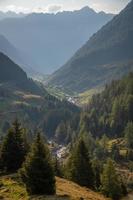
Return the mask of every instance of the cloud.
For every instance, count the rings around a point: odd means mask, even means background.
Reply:
[[[42,12],[46,13],[47,12],[52,13],[56,13],[63,10],[72,10],[79,9],[84,6],[89,5],[87,6],[91,7],[97,11],[101,11],[102,10],[106,12],[111,12],[118,13],[121,9],[125,7],[125,5],[131,0],[66,0],[24,0],[0,0],[0,10],[6,11],[9,10],[19,13],[18,12],[30,13],[28,12]]]
[[[25,7],[13,5],[9,5],[5,7],[4,10],[5,11],[10,11],[18,13],[22,12],[25,13],[29,13],[30,11],[31,10]]]
[[[32,9],[32,12],[34,12],[41,13],[39,12],[46,13],[56,13],[62,10],[62,5],[49,5],[45,7],[40,7]]]
[[[60,11],[61,11],[62,7],[62,5],[50,5],[47,7],[47,11],[51,13],[56,13]]]
[[[43,7],[44,6],[40,7],[30,8],[21,6],[17,6],[12,4],[13,5],[8,5],[3,7],[2,5],[0,8],[0,10],[3,10],[5,12],[10,11],[18,13],[29,13],[34,12],[39,13],[43,12],[41,13],[55,13],[59,12],[62,8],[62,6],[60,5],[53,5],[51,4],[47,6]]]

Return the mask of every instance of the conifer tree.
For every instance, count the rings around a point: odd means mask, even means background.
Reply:
[[[133,122],[128,122],[124,132],[125,132],[125,137],[127,144],[127,145],[129,148],[133,148]]]
[[[102,184],[101,188],[103,193],[108,197],[112,198],[114,200],[118,200],[123,194],[123,187],[122,189],[123,184],[117,174],[115,168],[113,161],[110,159],[109,158],[104,168],[103,173],[101,177],[101,184]]]
[[[50,153],[47,146],[44,142],[42,137],[40,135],[38,132],[34,142],[31,147],[31,149],[27,156],[22,168],[20,170],[20,176],[22,180],[26,186],[27,192],[32,195],[37,194],[41,195],[44,194],[50,195],[55,193],[55,180],[53,167],[51,163]]]
[[[111,148],[111,155],[113,160],[118,161],[120,160],[121,156],[120,157],[120,152],[118,144],[113,144]]]
[[[102,170],[102,163],[98,160],[100,159],[94,158],[92,161],[92,166],[94,174],[94,184],[95,182],[94,186],[95,184],[95,189],[98,191],[101,185],[101,181],[100,177]]]
[[[94,186],[94,176],[90,160],[88,151],[83,140],[81,139],[80,138],[76,145],[68,162],[68,168],[67,166],[68,174],[68,178],[73,181],[79,184],[79,185],[88,187],[93,188]]]
[[[8,134],[5,137],[2,144],[0,155],[1,162],[3,170],[4,170],[9,173],[15,172],[21,167],[22,163],[24,160],[26,152],[25,143],[23,136],[23,130],[21,127],[21,125],[17,119],[16,119],[12,125],[12,127],[8,130]]]
[[[61,163],[59,163],[59,161],[57,157],[57,155],[53,160],[54,171],[56,176],[61,177],[62,177],[62,173],[61,166],[62,168]]]

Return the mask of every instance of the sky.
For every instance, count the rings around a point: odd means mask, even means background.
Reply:
[[[104,11],[108,13],[114,13],[116,14],[120,12],[127,4],[131,0],[0,0],[0,10],[5,11],[9,11],[7,10],[13,11],[18,13],[21,12],[27,13],[32,12],[45,12],[54,13],[65,10],[76,10],[80,9],[85,6],[88,6],[92,8],[96,11],[98,12],[100,11]]]

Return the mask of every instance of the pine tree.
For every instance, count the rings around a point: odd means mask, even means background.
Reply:
[[[102,170],[102,163],[98,160],[100,159],[94,158],[92,161],[92,166],[94,174],[94,178],[95,188],[96,190],[100,190],[99,189],[101,185],[101,181],[100,177]]]
[[[53,160],[54,171],[56,176],[61,177],[62,177],[61,163],[59,163],[59,161],[57,157],[57,155]]]
[[[42,195],[43,194],[47,194],[47,195],[56,193],[55,192],[55,180],[53,168],[51,161],[50,154],[47,146],[44,142],[42,137],[40,135],[38,132],[34,142],[31,147],[31,149],[27,156],[22,168],[21,170],[20,168],[20,176],[26,187],[28,193],[33,195],[36,194]]]
[[[8,130],[8,134],[6,135],[2,144],[0,155],[1,162],[3,170],[4,170],[9,173],[15,172],[21,167],[22,163],[24,160],[26,152],[25,143],[23,136],[23,129],[21,128],[21,124],[19,123],[17,119],[16,119],[12,125],[12,127]]]
[[[118,144],[113,144],[111,148],[111,155],[113,160],[118,161],[120,160],[121,156],[120,157],[120,152]]]
[[[124,132],[125,132],[125,137],[127,144],[127,145],[129,148],[133,148],[133,122],[128,122]]]
[[[73,181],[79,184],[79,185],[88,187],[93,188],[94,186],[94,176],[90,160],[88,151],[83,140],[81,139],[80,138],[76,145],[70,158],[69,158],[67,170],[68,170],[68,178]]]
[[[104,168],[103,173],[101,177],[101,184],[102,184],[101,188],[103,193],[108,197],[112,198],[114,200],[118,200],[123,194],[123,190],[122,186],[123,184],[120,180],[116,172],[114,164],[112,160],[110,159],[109,158]]]

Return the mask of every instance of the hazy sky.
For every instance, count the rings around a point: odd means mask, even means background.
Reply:
[[[131,1],[129,0],[0,0],[0,10],[6,11],[9,10],[17,12],[56,12],[64,10],[71,10],[80,9],[81,7],[88,6],[96,10],[97,11],[103,11],[108,12],[117,13],[126,6],[127,3]]]

